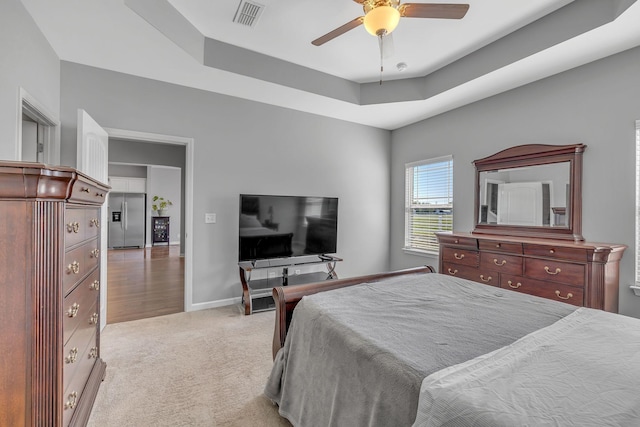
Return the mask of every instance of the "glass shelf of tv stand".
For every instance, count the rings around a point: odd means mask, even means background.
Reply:
[[[311,255],[297,257],[266,259],[262,260],[238,262],[243,293],[242,302],[245,308],[246,315],[260,311],[270,310],[275,307],[272,296],[272,288],[279,286],[291,286],[319,281],[335,279],[339,277],[335,271],[336,263],[343,259],[330,255]],[[311,266],[325,264],[327,271],[314,271],[297,274],[297,267]],[[252,272],[260,270],[268,270],[267,277],[252,278]]]

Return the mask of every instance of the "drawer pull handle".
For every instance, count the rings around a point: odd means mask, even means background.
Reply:
[[[71,264],[68,265],[68,269],[71,273],[76,274],[78,274],[80,270],[80,263],[74,260]]]
[[[566,297],[561,296],[559,290],[556,290],[555,293],[559,299],[567,300],[573,297],[573,295],[572,293],[568,293]]]
[[[508,262],[505,260],[503,260],[499,263],[497,259],[493,259],[494,264],[498,266],[502,266],[506,264]]]
[[[99,280],[95,280],[91,283],[90,288],[92,290],[96,290],[97,292],[100,288],[100,284]]]
[[[460,256],[458,253],[454,253],[454,258],[459,259],[457,260],[462,260],[465,256],[464,254],[460,254]]]
[[[99,219],[95,218],[93,218],[90,220],[90,224],[93,225],[94,225],[98,228],[100,228],[100,223]]]
[[[78,303],[73,303],[69,309],[68,308],[67,313],[68,317],[72,318],[76,316],[79,310],[79,306],[80,307]]]
[[[101,251],[97,248],[90,251],[90,255],[94,258],[98,258],[100,252]]]
[[[98,357],[98,347],[92,347],[90,350],[88,357],[89,358],[94,358],[94,359]]]
[[[523,285],[519,282],[517,282],[514,286],[513,283],[510,279],[508,282],[509,287],[514,288],[512,289],[517,289],[521,287]]]
[[[104,193],[96,193],[96,196],[99,197],[103,198],[104,197]]]
[[[84,192],[89,193],[90,191],[90,189],[86,187],[81,187],[81,192]]]
[[[453,270],[450,268],[448,268],[448,272],[450,275],[454,275],[457,274],[458,270],[457,269]]]
[[[500,248],[501,246],[500,242],[499,244],[498,242],[495,246],[497,247],[495,248]]]
[[[556,267],[555,272],[550,271],[550,268],[547,266],[545,266],[544,269],[548,274],[552,275],[556,275],[560,273],[561,271],[561,269]]]
[[[74,409],[77,403],[77,391],[76,393],[75,391],[70,394],[69,394],[67,402],[64,405],[64,409]]]
[[[549,251],[552,255],[553,253],[554,255],[555,251],[554,249],[550,249]]]
[[[489,282],[493,279],[492,278],[491,276],[488,276],[485,280],[484,275],[480,275],[480,279],[484,282]]]
[[[77,358],[78,351],[79,350],[75,347],[71,349],[68,356],[64,359],[66,364],[71,364],[75,362]]]
[[[88,323],[92,325],[97,324],[99,316],[98,313],[93,313],[90,318]]]
[[[71,232],[75,233],[78,233],[80,224],[76,221],[77,222],[71,222],[66,225],[67,226],[67,230],[70,234]]]

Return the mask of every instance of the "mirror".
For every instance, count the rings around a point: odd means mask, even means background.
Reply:
[[[581,183],[582,153],[586,147],[582,144],[564,146],[542,145],[526,145],[509,148],[484,159],[476,160],[475,225],[474,233],[484,233],[508,235],[583,240],[581,233]]]

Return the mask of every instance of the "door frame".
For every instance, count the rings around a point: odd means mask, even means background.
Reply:
[[[195,142],[194,138],[176,136],[104,127],[110,138],[124,139],[133,141],[161,143],[185,146],[185,181],[184,185],[185,197],[185,228],[184,233],[185,260],[184,293],[184,311],[193,311],[193,241],[192,237],[193,231],[193,182],[194,146]]]
[[[57,116],[50,111],[40,102],[22,87],[19,87],[18,93],[17,108],[15,156],[15,160],[22,160],[22,120],[23,114],[26,115],[43,127],[44,133],[43,144],[44,142],[44,163],[56,165],[59,164],[60,154],[60,148],[59,144],[60,138],[60,122]]]

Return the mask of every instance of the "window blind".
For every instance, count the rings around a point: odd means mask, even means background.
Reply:
[[[636,123],[636,205],[635,220],[636,224],[635,245],[635,252],[636,256],[635,265],[635,279],[636,285],[640,284],[640,119]]]
[[[437,254],[439,250],[437,239],[435,233],[439,231],[452,231],[453,225],[453,163],[452,156],[446,156],[405,165],[406,166],[405,195],[405,249]]]

